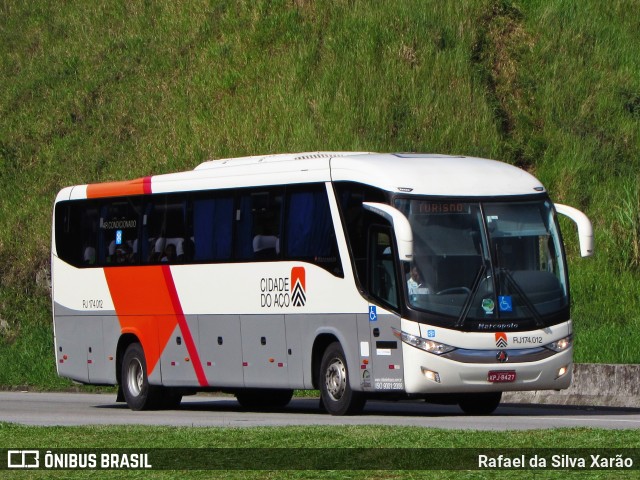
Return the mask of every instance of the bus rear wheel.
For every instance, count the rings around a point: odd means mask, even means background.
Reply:
[[[366,398],[362,392],[353,391],[350,385],[348,367],[342,347],[337,341],[328,346],[323,355],[318,382],[320,389],[322,403],[327,412],[333,415],[351,415],[359,413],[363,410],[366,402]]]
[[[494,412],[500,404],[502,392],[487,392],[489,393],[464,394],[460,399],[458,404],[465,414],[472,415],[488,415]]]
[[[121,375],[121,385],[123,394],[126,402],[130,409],[136,411],[154,409],[159,405],[161,387],[150,385],[148,381],[146,361],[142,347],[139,343],[132,343],[127,348],[123,357]]]

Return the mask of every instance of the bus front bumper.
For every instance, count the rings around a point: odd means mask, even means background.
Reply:
[[[508,391],[555,390],[567,389],[572,383],[572,348],[538,361],[511,363],[507,359],[503,364],[496,359],[496,363],[464,363],[429,353],[403,343],[405,392],[412,394],[418,394]]]

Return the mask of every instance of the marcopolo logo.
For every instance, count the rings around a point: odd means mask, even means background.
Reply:
[[[306,273],[304,267],[293,267],[288,277],[264,277],[260,279],[260,306],[264,308],[287,308],[291,306],[298,307],[303,307],[306,303]]]
[[[508,347],[508,343],[507,334],[503,332],[497,332],[496,334],[495,332],[496,347],[501,348],[506,348]]]

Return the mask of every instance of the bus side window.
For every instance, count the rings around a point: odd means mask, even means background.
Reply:
[[[83,213],[82,205],[71,202],[61,202],[55,206],[55,237],[56,249],[58,257],[70,264],[76,266],[81,266],[85,263],[83,259],[85,255],[85,249],[89,247],[85,240],[86,235],[82,220],[84,216]]]
[[[254,190],[243,193],[240,198],[239,208],[236,212],[235,260],[272,260],[280,258],[281,220],[283,194],[281,189],[271,189],[269,190]]]
[[[110,200],[104,203],[101,208],[99,241],[98,248],[98,263],[102,265],[121,265],[134,264],[138,262],[137,242],[139,233],[140,215],[139,201],[131,198],[120,198]]]
[[[342,276],[342,269],[338,252],[336,237],[325,185],[315,185],[287,193],[286,234],[285,259],[309,261],[329,271],[335,275]]]
[[[77,267],[90,267],[96,264],[97,253],[96,249],[98,240],[99,211],[95,202],[88,202],[68,201],[59,203],[55,209],[55,238],[57,255],[64,261]]]
[[[232,253],[232,241],[234,205],[233,198],[229,197],[214,198],[205,197],[195,199],[193,203],[193,261],[221,261],[230,260]]]
[[[151,198],[145,209],[143,236],[144,251],[143,262],[148,263],[183,263],[189,261],[191,252],[190,245],[186,241],[186,233],[187,203],[184,197],[180,195],[160,195]]]

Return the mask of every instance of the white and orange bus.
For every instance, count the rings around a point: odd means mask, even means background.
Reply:
[[[320,389],[323,407],[333,415],[359,413],[368,397],[423,398],[432,402],[457,402],[465,413],[490,413],[498,406],[503,391],[565,389],[571,384],[573,339],[567,268],[556,212],[564,213],[577,223],[582,256],[592,255],[593,235],[589,219],[574,208],[553,204],[541,182],[514,166],[486,159],[425,154],[390,154],[331,152],[246,157],[205,162],[192,171],[119,182],[68,187],[58,193],[53,214],[52,267],[53,318],[58,375],[88,384],[119,385],[118,397],[135,410],[177,407],[183,395],[201,391],[233,392],[242,406],[262,408],[287,405],[294,389]]]

